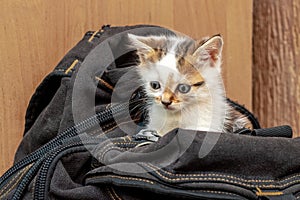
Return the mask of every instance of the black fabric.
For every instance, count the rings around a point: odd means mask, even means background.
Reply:
[[[114,27],[104,26],[98,33],[88,32],[83,38],[62,60],[50,75],[45,78],[32,97],[27,111],[24,137],[15,155],[15,164],[0,180],[0,199],[7,199],[150,199],[292,199],[300,197],[300,161],[299,138],[260,137],[248,135],[198,132],[176,129],[154,142],[132,136],[142,128],[147,113],[139,111],[138,103],[144,98],[139,89],[130,87],[139,83],[136,74],[131,73],[132,67],[137,62],[134,48],[124,52],[128,47],[127,32],[143,35],[175,34],[171,31],[161,27],[140,25],[138,26]],[[291,133],[289,127],[261,130],[258,121],[248,110],[228,99],[229,103],[239,112],[248,115],[256,133],[268,133],[264,136],[277,136],[284,132]],[[112,111],[118,107],[118,102],[130,101],[129,107],[138,110],[128,115]],[[106,117],[115,114],[115,119],[101,121]],[[77,59],[77,63],[72,70],[70,67]],[[136,126],[130,124],[130,119]],[[77,91],[80,98],[76,98]],[[240,130],[246,133],[250,131]]]

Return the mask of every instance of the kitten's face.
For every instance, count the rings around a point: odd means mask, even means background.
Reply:
[[[178,58],[173,54],[168,54],[159,61],[142,67],[139,71],[142,77],[147,95],[151,98],[153,98],[153,102],[158,106],[171,112],[177,112],[192,105],[200,100],[205,101],[209,100],[210,95],[208,90],[205,84],[205,80],[197,70],[191,65],[187,63],[183,66],[179,67]]]
[[[188,108],[196,103],[208,103],[211,99],[210,92],[206,83],[212,80],[206,80],[211,78],[212,73],[206,73],[215,67],[214,73],[220,73],[216,68],[219,68],[220,59],[220,54],[222,46],[222,40],[219,36],[206,46],[201,43],[190,40],[180,37],[174,37],[156,36],[144,37],[129,35],[129,37],[135,46],[141,62],[138,68],[139,73],[141,76],[147,94],[152,100],[153,98],[154,105],[162,108],[169,112],[178,112]]]

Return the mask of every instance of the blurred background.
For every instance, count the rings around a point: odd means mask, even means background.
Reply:
[[[141,24],[154,24],[175,30],[197,39],[207,36],[221,33],[224,39],[223,66],[223,75],[227,96],[250,109],[257,116],[263,127],[287,124],[292,125],[294,132],[294,136],[299,136],[300,126],[299,118],[300,114],[300,55],[300,0],[200,0],[112,0],[108,1],[102,0],[33,0],[29,1],[17,0],[0,0],[2,8],[0,15],[0,67],[1,71],[0,90],[0,175],[12,165],[15,151],[23,135],[26,108],[31,96],[40,82],[56,65],[60,60],[82,37],[86,31],[100,29],[102,25],[107,24],[114,26],[119,26]]]

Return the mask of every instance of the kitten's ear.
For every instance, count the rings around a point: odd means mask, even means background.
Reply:
[[[150,46],[149,41],[150,43],[150,39],[149,37],[139,36],[131,34],[128,34],[129,42],[130,40],[131,45],[139,51],[139,53],[143,53],[146,54],[152,51],[154,49]]]
[[[198,44],[199,46],[193,54],[199,61],[200,62],[204,64],[207,63],[209,63],[211,67],[215,67],[220,68],[221,58],[222,51],[223,45],[223,40],[221,36],[220,35],[216,35],[204,41],[199,42]]]
[[[136,50],[137,48],[137,54],[141,63],[145,63],[147,60],[149,54],[155,50],[150,46],[151,40],[151,38],[150,37],[146,37],[134,35],[132,34],[128,34],[128,37],[131,44]]]
[[[139,57],[141,62],[152,62],[156,60],[156,57],[162,53],[161,51],[157,51],[157,49],[160,49],[163,45],[165,42],[166,38],[163,36],[139,36],[131,34],[128,34],[128,37],[132,47],[136,48],[137,50],[137,54]],[[158,54],[155,53],[158,52]]]

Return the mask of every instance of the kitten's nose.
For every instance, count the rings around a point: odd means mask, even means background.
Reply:
[[[173,103],[170,101],[169,102],[161,101],[162,104],[167,107]]]

